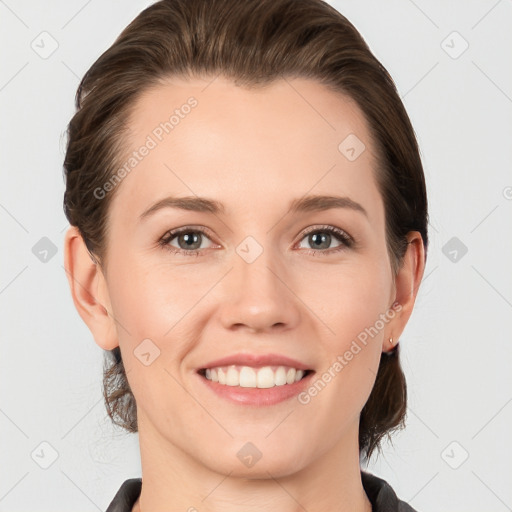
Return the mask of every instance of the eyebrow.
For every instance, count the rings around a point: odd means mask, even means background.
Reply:
[[[167,197],[158,201],[140,215],[140,221],[147,217],[164,208],[173,208],[198,212],[203,212],[215,214],[224,213],[225,209],[223,204],[217,201],[208,198],[204,198],[196,196],[191,196],[187,197]]]
[[[183,197],[172,197],[170,196],[158,201],[146,210],[140,216],[140,220],[144,219],[158,211],[165,208],[173,208],[191,211],[200,212],[211,213],[216,215],[225,213],[225,206],[221,203],[215,200],[204,197],[193,196]],[[291,201],[289,208],[289,213],[295,213],[321,211],[337,208],[351,209],[360,212],[368,217],[367,212],[361,204],[347,197],[324,195],[310,195]]]
[[[290,205],[289,212],[294,213],[316,211],[322,211],[337,208],[348,208],[362,213],[368,217],[368,214],[364,207],[359,203],[345,196],[315,195],[309,195],[292,201]]]

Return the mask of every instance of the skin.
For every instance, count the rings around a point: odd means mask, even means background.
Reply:
[[[106,267],[93,263],[76,228],[70,227],[65,237],[65,264],[75,306],[101,348],[108,350],[120,346],[129,382],[137,402],[143,483],[141,495],[133,510],[152,511],[174,510],[233,511],[372,511],[360,479],[358,432],[359,415],[373,387],[382,351],[388,351],[400,336],[410,316],[424,269],[424,251],[420,233],[412,232],[402,268],[394,275],[386,246],[384,205],[375,178],[376,161],[369,129],[358,107],[349,99],[309,79],[282,79],[263,89],[245,89],[222,77],[169,81],[141,95],[130,118],[125,157],[141,146],[152,131],[192,95],[199,103],[119,184],[108,217],[109,232]],[[210,361],[236,352],[285,354],[305,363],[321,376],[349,348],[353,340],[398,301],[402,308],[306,406],[294,398],[266,408],[238,405],[211,394],[195,371]],[[216,214],[165,208],[139,222],[139,215],[159,200],[170,195],[210,197],[225,204],[225,213]],[[307,194],[347,196],[361,205],[367,214],[348,208],[288,214],[289,203]],[[207,228],[197,256],[173,253],[157,243],[170,230],[186,226]],[[318,249],[305,233],[306,228],[328,225],[342,229],[357,242],[349,248],[334,237]],[[355,161],[349,161],[337,147],[352,132],[367,146]],[[139,344],[149,337],[161,353],[148,367],[133,354]],[[247,236],[253,237],[264,251],[250,264],[235,251]],[[236,453],[250,441],[263,455],[250,469],[241,463]],[[170,247],[187,251],[186,244],[176,236]]]

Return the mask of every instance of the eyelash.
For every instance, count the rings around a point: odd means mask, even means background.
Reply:
[[[323,250],[309,249],[305,249],[306,253],[315,256],[319,254],[324,255],[332,254],[352,247],[355,243],[353,238],[344,231],[329,225],[315,227],[304,232],[302,238],[298,241],[300,242],[307,236],[313,233],[327,233],[335,235],[335,237],[341,244],[340,246],[332,249]],[[185,227],[169,231],[158,242],[160,246],[172,253],[181,254],[188,256],[199,256],[204,254],[204,249],[198,249],[187,251],[181,249],[177,249],[169,245],[174,238],[184,233],[200,233],[209,238],[207,230],[200,227]]]

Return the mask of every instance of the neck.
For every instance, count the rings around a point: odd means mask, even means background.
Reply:
[[[329,509],[338,512],[371,512],[372,508],[361,481],[357,435],[359,426],[355,424],[337,444],[304,466],[300,458],[293,463],[280,466],[262,457],[250,472],[240,473],[242,466],[234,465],[223,468],[221,461],[211,457],[205,464],[162,437],[139,417],[139,435],[143,481],[141,494],[131,512],[168,512],[170,505],[175,510],[210,512],[236,512],[242,509],[248,512],[269,512],[277,510],[284,512],[321,512]],[[259,465],[259,474],[255,471]]]

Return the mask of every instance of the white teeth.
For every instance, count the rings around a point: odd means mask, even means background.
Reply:
[[[275,384],[278,386],[283,385],[287,383],[286,371],[284,367],[280,366],[275,373]]]
[[[257,388],[269,388],[275,386],[275,377],[274,373],[270,367],[263,367],[258,370],[257,376]]]
[[[226,385],[231,386],[235,386],[239,385],[240,381],[239,373],[235,368],[231,367],[229,367],[227,372],[226,381]]]
[[[282,366],[276,367],[272,367],[268,366],[259,368],[254,368],[246,366],[240,366],[233,365],[226,367],[213,368],[205,370],[205,377],[209,380],[223,385],[244,387],[249,388],[270,388],[276,386],[282,386],[288,384],[292,384],[301,380],[304,375],[304,371]]]
[[[251,388],[257,387],[257,375],[253,368],[247,367],[242,367],[242,368],[239,374],[239,385],[242,387],[253,387]]]

